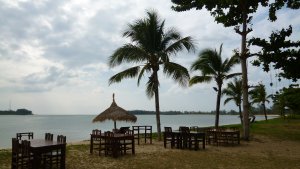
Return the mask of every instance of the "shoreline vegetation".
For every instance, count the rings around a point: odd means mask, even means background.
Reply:
[[[101,156],[97,154],[89,155],[89,141],[87,140],[75,143],[68,143],[67,147],[66,164],[66,168],[71,169],[104,168],[183,168],[196,169],[200,168],[219,169],[226,169],[237,168],[244,169],[261,168],[268,169],[291,168],[299,168],[300,164],[300,115],[292,118],[277,118],[266,121],[261,121],[251,124],[251,134],[250,141],[241,141],[241,145],[231,146],[214,146],[208,145],[205,150],[193,151],[167,148],[163,148],[163,141],[158,141],[155,137],[152,144],[146,144],[136,145],[136,155],[128,154],[117,159],[109,157]],[[0,150],[0,169],[6,169],[10,168],[11,156],[11,149]],[[241,129],[241,125],[229,125],[238,127]]]
[[[32,111],[25,109],[17,109],[16,111],[12,110],[1,111],[0,109],[0,115],[33,115]]]
[[[161,111],[160,114],[163,115],[192,115],[196,114],[207,115],[215,115],[216,112],[214,111]],[[25,109],[17,109],[17,111],[9,110],[5,111],[1,111],[0,109],[0,115],[34,115],[32,112],[32,111]],[[155,111],[139,110],[129,110],[128,112],[135,115],[154,115],[156,114]],[[221,110],[220,113],[220,115],[239,115],[239,112],[238,112],[234,110],[227,111],[225,110]],[[259,108],[255,108],[253,112],[254,115],[263,115]],[[278,115],[273,113],[272,112],[269,108],[267,111],[268,116],[269,115]]]
[[[211,115],[215,115],[216,111],[215,110],[213,111],[161,111],[160,114],[163,115],[183,115],[196,114]],[[131,110],[127,112],[134,114],[135,115],[154,115],[155,113],[155,111],[137,110]],[[234,110],[227,111],[225,110],[220,110],[220,115],[239,115],[239,112]],[[255,109],[253,111],[254,116],[255,115],[263,115],[263,111],[262,113],[259,108]],[[268,115],[274,115],[270,109],[268,109],[267,112]]]

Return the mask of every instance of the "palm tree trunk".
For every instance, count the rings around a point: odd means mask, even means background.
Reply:
[[[156,114],[157,130],[158,135],[158,139],[159,141],[163,140],[161,138],[161,130],[160,115],[159,97],[158,79],[157,72],[155,72],[153,73],[155,80],[155,100]]]
[[[243,132],[244,138],[245,140],[249,140],[250,132],[249,113],[249,109],[248,92],[248,85],[247,66],[247,55],[246,40],[248,32],[247,31],[247,17],[248,19],[247,12],[246,3],[247,2],[243,1],[243,9],[242,16],[243,14],[242,32],[240,33],[242,37],[241,46],[241,59],[242,78],[242,82],[243,102]]]
[[[243,124],[243,117],[241,108],[241,104],[238,105],[239,109],[239,113],[242,126]]]
[[[263,107],[265,118],[266,122],[267,120],[267,116],[265,104],[263,103],[262,105]]]
[[[222,84],[218,84],[218,91],[217,96],[216,111],[215,124],[215,128],[218,128],[219,126],[219,120],[220,108],[221,94],[222,91],[221,90]]]

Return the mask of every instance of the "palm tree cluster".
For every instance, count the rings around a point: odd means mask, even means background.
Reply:
[[[233,82],[229,82],[227,85],[227,89],[226,87],[222,92],[222,94],[227,96],[227,97],[224,102],[224,105],[228,103],[230,101],[234,101],[235,105],[238,106],[239,110],[239,113],[241,124],[243,124],[242,109],[242,80],[240,79],[235,78]]]
[[[224,60],[222,58],[222,44],[218,52],[216,49],[205,49],[200,52],[196,61],[192,63],[190,70],[193,72],[199,72],[201,75],[196,75],[190,78],[188,70],[179,64],[171,61],[171,57],[175,55],[180,51],[185,49],[189,52],[195,51],[195,45],[193,40],[190,36],[182,37],[178,31],[174,28],[165,29],[165,21],[160,19],[155,11],[147,11],[147,18],[136,20],[133,24],[129,24],[127,28],[123,33],[123,37],[130,38],[131,42],[123,45],[123,46],[115,50],[113,54],[109,57],[109,66],[114,67],[126,63],[132,64],[133,66],[114,75],[109,79],[109,84],[121,82],[124,78],[137,78],[137,85],[139,86],[141,80],[144,75],[148,74],[148,80],[146,84],[146,93],[149,98],[155,98],[156,119],[157,125],[158,139],[161,140],[160,106],[159,103],[159,78],[158,73],[161,68],[164,74],[171,78],[181,86],[192,86],[199,83],[215,81],[217,86],[214,88],[217,92],[215,127],[219,127],[219,120],[220,104],[222,93],[222,88],[224,81],[239,75],[242,73],[231,73],[233,66],[239,63],[239,58],[236,54]],[[223,91],[223,94],[228,96],[224,103],[226,103],[233,99],[239,108],[241,115],[241,84],[235,80],[234,83],[229,83],[228,88]]]
[[[237,55],[233,55],[232,57],[228,58],[223,61],[221,56],[222,50],[222,44],[218,53],[216,50],[210,49],[204,49],[204,50],[200,52],[196,61],[192,63],[191,70],[194,71],[200,71],[202,75],[193,76],[190,80],[189,82],[190,86],[191,86],[198,83],[209,82],[213,80],[217,83],[217,88],[215,89],[217,92],[216,112],[215,125],[216,129],[219,125],[220,103],[221,98],[223,81],[239,75],[242,73],[230,73],[231,70],[235,64],[239,63],[239,59]]]
[[[272,95],[267,95],[266,90],[264,85],[260,83],[251,90],[249,91],[250,99],[252,100],[251,104],[258,103],[256,104],[261,104],[263,108],[263,111],[265,116],[265,120],[267,120],[266,108],[265,104],[270,102],[268,99],[272,97]]]

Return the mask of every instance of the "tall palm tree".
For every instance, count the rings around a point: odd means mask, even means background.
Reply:
[[[226,88],[222,91],[222,95],[226,95],[227,97],[224,102],[224,105],[231,101],[235,101],[234,102],[239,109],[239,113],[241,122],[241,124],[243,124],[243,120],[241,107],[242,99],[242,80],[240,79],[234,78],[234,81],[227,84],[227,88]]]
[[[191,70],[194,71],[200,71],[202,75],[196,76],[194,76],[190,79],[189,84],[191,86],[198,83],[209,82],[210,82],[214,79],[215,80],[217,84],[217,88],[213,88],[217,91],[217,94],[216,112],[215,125],[216,129],[219,125],[219,119],[220,103],[223,81],[241,74],[241,73],[229,73],[235,64],[239,63],[239,59],[237,55],[233,55],[232,57],[228,58],[223,61],[221,56],[222,50],[222,44],[218,53],[215,48],[215,50],[211,49],[205,49],[199,53],[198,57],[196,61],[192,63]]]
[[[134,66],[116,74],[109,79],[109,84],[121,81],[126,78],[133,78],[137,77],[137,84],[139,85],[141,79],[146,72],[150,75],[146,84],[146,93],[149,98],[155,97],[156,116],[158,139],[161,140],[160,106],[159,105],[159,83],[158,72],[161,66],[164,73],[172,78],[182,86],[186,86],[189,79],[189,74],[186,68],[176,63],[170,61],[170,56],[174,55],[185,48],[188,51],[194,51],[195,49],[193,41],[190,36],[182,38],[179,32],[175,28],[165,29],[164,25],[165,21],[161,21],[155,11],[147,11],[147,18],[136,20],[133,24],[129,24],[127,30],[124,31],[123,36],[131,39],[132,43],[128,43],[117,49],[109,58],[109,66],[112,67],[125,63],[133,63]]]
[[[255,88],[249,91],[250,99],[252,100],[251,103],[258,103],[258,104],[260,103],[263,107],[264,114],[265,116],[265,120],[267,120],[266,108],[265,104],[266,102],[269,103],[269,100],[267,100],[273,96],[271,95],[267,95],[266,90],[264,85],[260,83],[260,84],[254,87]]]

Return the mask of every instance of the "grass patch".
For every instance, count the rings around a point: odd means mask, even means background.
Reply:
[[[11,162],[11,150],[9,149],[10,150],[6,149],[2,149],[4,150],[0,150],[0,169],[4,169],[12,167],[10,166]]]
[[[267,121],[260,121],[255,123],[251,125],[250,130],[252,134],[258,134],[267,136],[272,137],[277,139],[286,140],[300,141],[300,119],[298,116],[297,118],[289,119],[278,118],[269,120]]]

